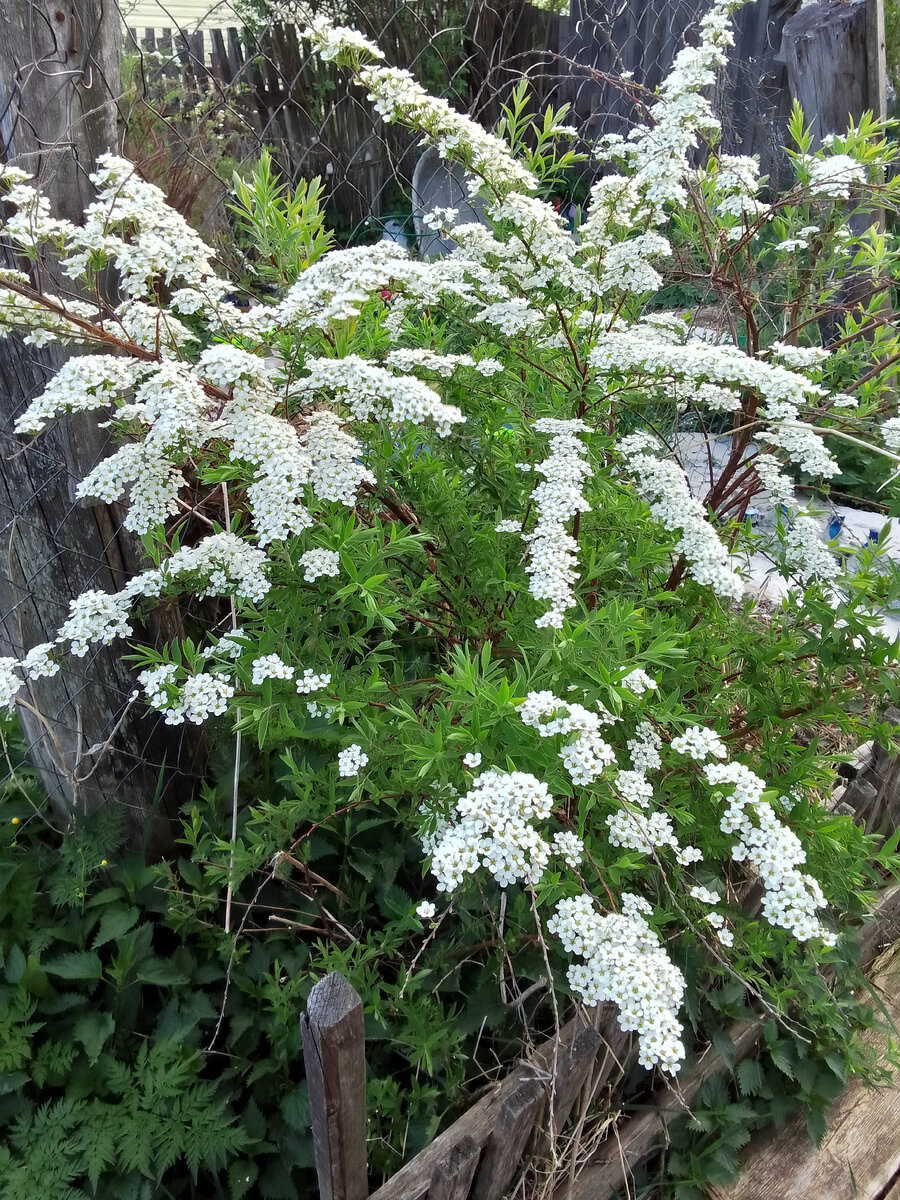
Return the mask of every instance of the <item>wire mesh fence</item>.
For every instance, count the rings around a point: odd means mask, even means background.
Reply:
[[[431,208],[435,191],[448,186],[447,173],[415,174],[423,154],[416,135],[381,121],[341,69],[312,55],[301,34],[305,13],[280,11],[275,20],[250,7],[236,24],[233,9],[216,8],[201,22],[175,4],[160,7],[161,21],[151,27],[99,0],[77,0],[73,7],[16,0],[0,16],[0,161],[13,161],[35,174],[58,212],[76,220],[89,194],[86,178],[96,153],[117,144],[216,248],[227,270],[240,279],[243,265],[225,205],[232,170],[245,170],[267,146],[280,170],[292,180],[319,175],[327,185],[327,217],[341,245],[388,237],[420,250],[413,210]],[[647,103],[707,7],[706,0],[579,0],[547,6],[507,0],[340,0],[328,13],[379,43],[391,65],[410,69],[428,88],[491,126],[520,78],[530,81],[532,108],[565,104],[585,147],[604,133],[624,133],[646,113]],[[0,567],[1,653],[17,655],[54,636],[71,598],[88,587],[113,592],[138,568],[142,549],[123,529],[117,507],[75,502],[75,486],[108,451],[96,424],[66,427],[28,447],[13,431],[15,419],[59,365],[56,354],[9,338],[0,340],[0,527],[5,552]],[[134,814],[132,825],[146,834],[148,814],[174,810],[181,796],[179,784],[203,759],[200,743],[140,713],[132,701],[132,674],[121,654],[105,649],[27,687],[21,721],[42,782],[59,810],[93,807],[113,797]],[[714,97],[726,151],[760,154],[764,170],[778,176],[785,118],[790,101],[779,53],[781,29],[802,0],[760,0],[737,17],[737,45]],[[566,210],[583,203],[600,164],[589,158],[552,196]],[[171,614],[147,635],[163,641],[182,618]]]

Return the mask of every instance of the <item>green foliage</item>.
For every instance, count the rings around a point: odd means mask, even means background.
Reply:
[[[306,267],[332,247],[334,235],[324,228],[324,219],[320,205],[323,194],[321,179],[301,180],[293,190],[277,177],[268,150],[264,149],[246,182],[237,171],[233,175],[234,202],[227,207],[235,217],[238,230],[252,245],[256,256],[254,265],[258,276],[288,288]]]

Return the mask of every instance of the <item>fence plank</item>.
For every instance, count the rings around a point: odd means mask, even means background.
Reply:
[[[482,1150],[471,1137],[467,1136],[451,1148],[445,1160],[435,1165],[431,1178],[428,1200],[467,1200]]]
[[[306,1012],[300,1020],[320,1200],[364,1200],[368,1192],[366,1154],[364,1029],[362,1002],[350,984],[339,974],[333,973],[315,985],[310,994]]]
[[[434,1170],[447,1160],[453,1147],[468,1137],[480,1148],[486,1146],[493,1132],[501,1106],[523,1081],[548,1075],[554,1059],[576,1043],[586,1027],[585,1015],[578,1015],[563,1027],[558,1038],[551,1038],[536,1050],[531,1064],[520,1064],[489,1093],[480,1099],[418,1155],[403,1167],[371,1196],[368,1200],[422,1200],[428,1196]],[[591,1020],[599,1019],[610,1022],[610,1033],[614,1028],[618,1032],[612,1005],[607,1010],[593,1015]]]
[[[545,1093],[544,1085],[536,1075],[520,1081],[516,1088],[501,1104],[491,1138],[484,1152],[472,1194],[473,1200],[498,1200],[512,1180],[521,1164],[524,1152],[533,1130]]]

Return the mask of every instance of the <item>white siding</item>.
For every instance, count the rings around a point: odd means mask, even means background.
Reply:
[[[124,21],[129,29],[160,28],[179,28],[190,32],[199,28],[219,28],[241,24],[227,0],[122,0],[120,7]]]

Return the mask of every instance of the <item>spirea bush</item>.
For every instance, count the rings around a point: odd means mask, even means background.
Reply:
[[[814,499],[840,469],[833,448],[844,440],[900,463],[900,423],[891,384],[900,352],[884,306],[896,255],[879,222],[898,195],[884,126],[867,117],[816,150],[798,111],[791,120],[794,185],[776,195],[751,159],[719,154],[708,91],[726,60],[736,0],[714,0],[695,46],[682,51],[640,126],[588,148],[598,177],[574,230],[543,196],[579,160],[563,110],[531,119],[522,94],[493,134],[431,96],[357,33],[319,21],[307,33],[321,56],[342,62],[385,120],[403,122],[464,169],[488,219],[460,225],[452,208],[426,218],[457,245],[450,256],[422,262],[392,243],[332,250],[315,204],[293,204],[266,162],[239,194],[238,218],[288,284],[280,299],[238,310],[207,246],[124,159],[105,155],[93,177],[97,194],[79,226],[57,219],[21,171],[4,166],[5,237],[26,261],[49,255],[81,296],[100,295],[99,278],[114,268],[120,300],[110,305],[47,294],[25,269],[0,274],[0,326],[34,344],[61,343],[77,351],[16,422],[24,439],[73,412],[93,412],[121,444],[77,488],[85,500],[127,500],[126,527],[144,538],[149,566],[117,594],[83,593],[53,639],[1,664],[2,703],[14,706],[20,686],[116,640],[133,648],[142,700],[173,724],[220,721],[275,760],[290,805],[242,805],[233,835],[203,842],[208,881],[229,894],[254,872],[315,854],[315,832],[365,811],[421,843],[420,937],[439,938],[473,896],[499,924],[502,936],[538,944],[554,999],[616,1004],[622,1028],[637,1033],[640,1063],[676,1073],[685,1058],[685,1018],[710,980],[741,980],[756,1003],[779,1016],[804,1002],[800,982],[837,958],[845,924],[862,912],[875,880],[870,839],[825,807],[834,755],[818,751],[821,731],[884,737],[872,701],[895,694],[896,646],[882,625],[900,593],[886,544],[853,548],[824,541]],[[159,648],[135,645],[135,624],[157,604],[190,597],[208,601],[193,636]],[[703,488],[678,457],[686,433],[726,448]],[[656,301],[669,285],[690,284],[718,314],[716,329]],[[761,606],[755,593],[760,563],[783,583],[776,605]]]

